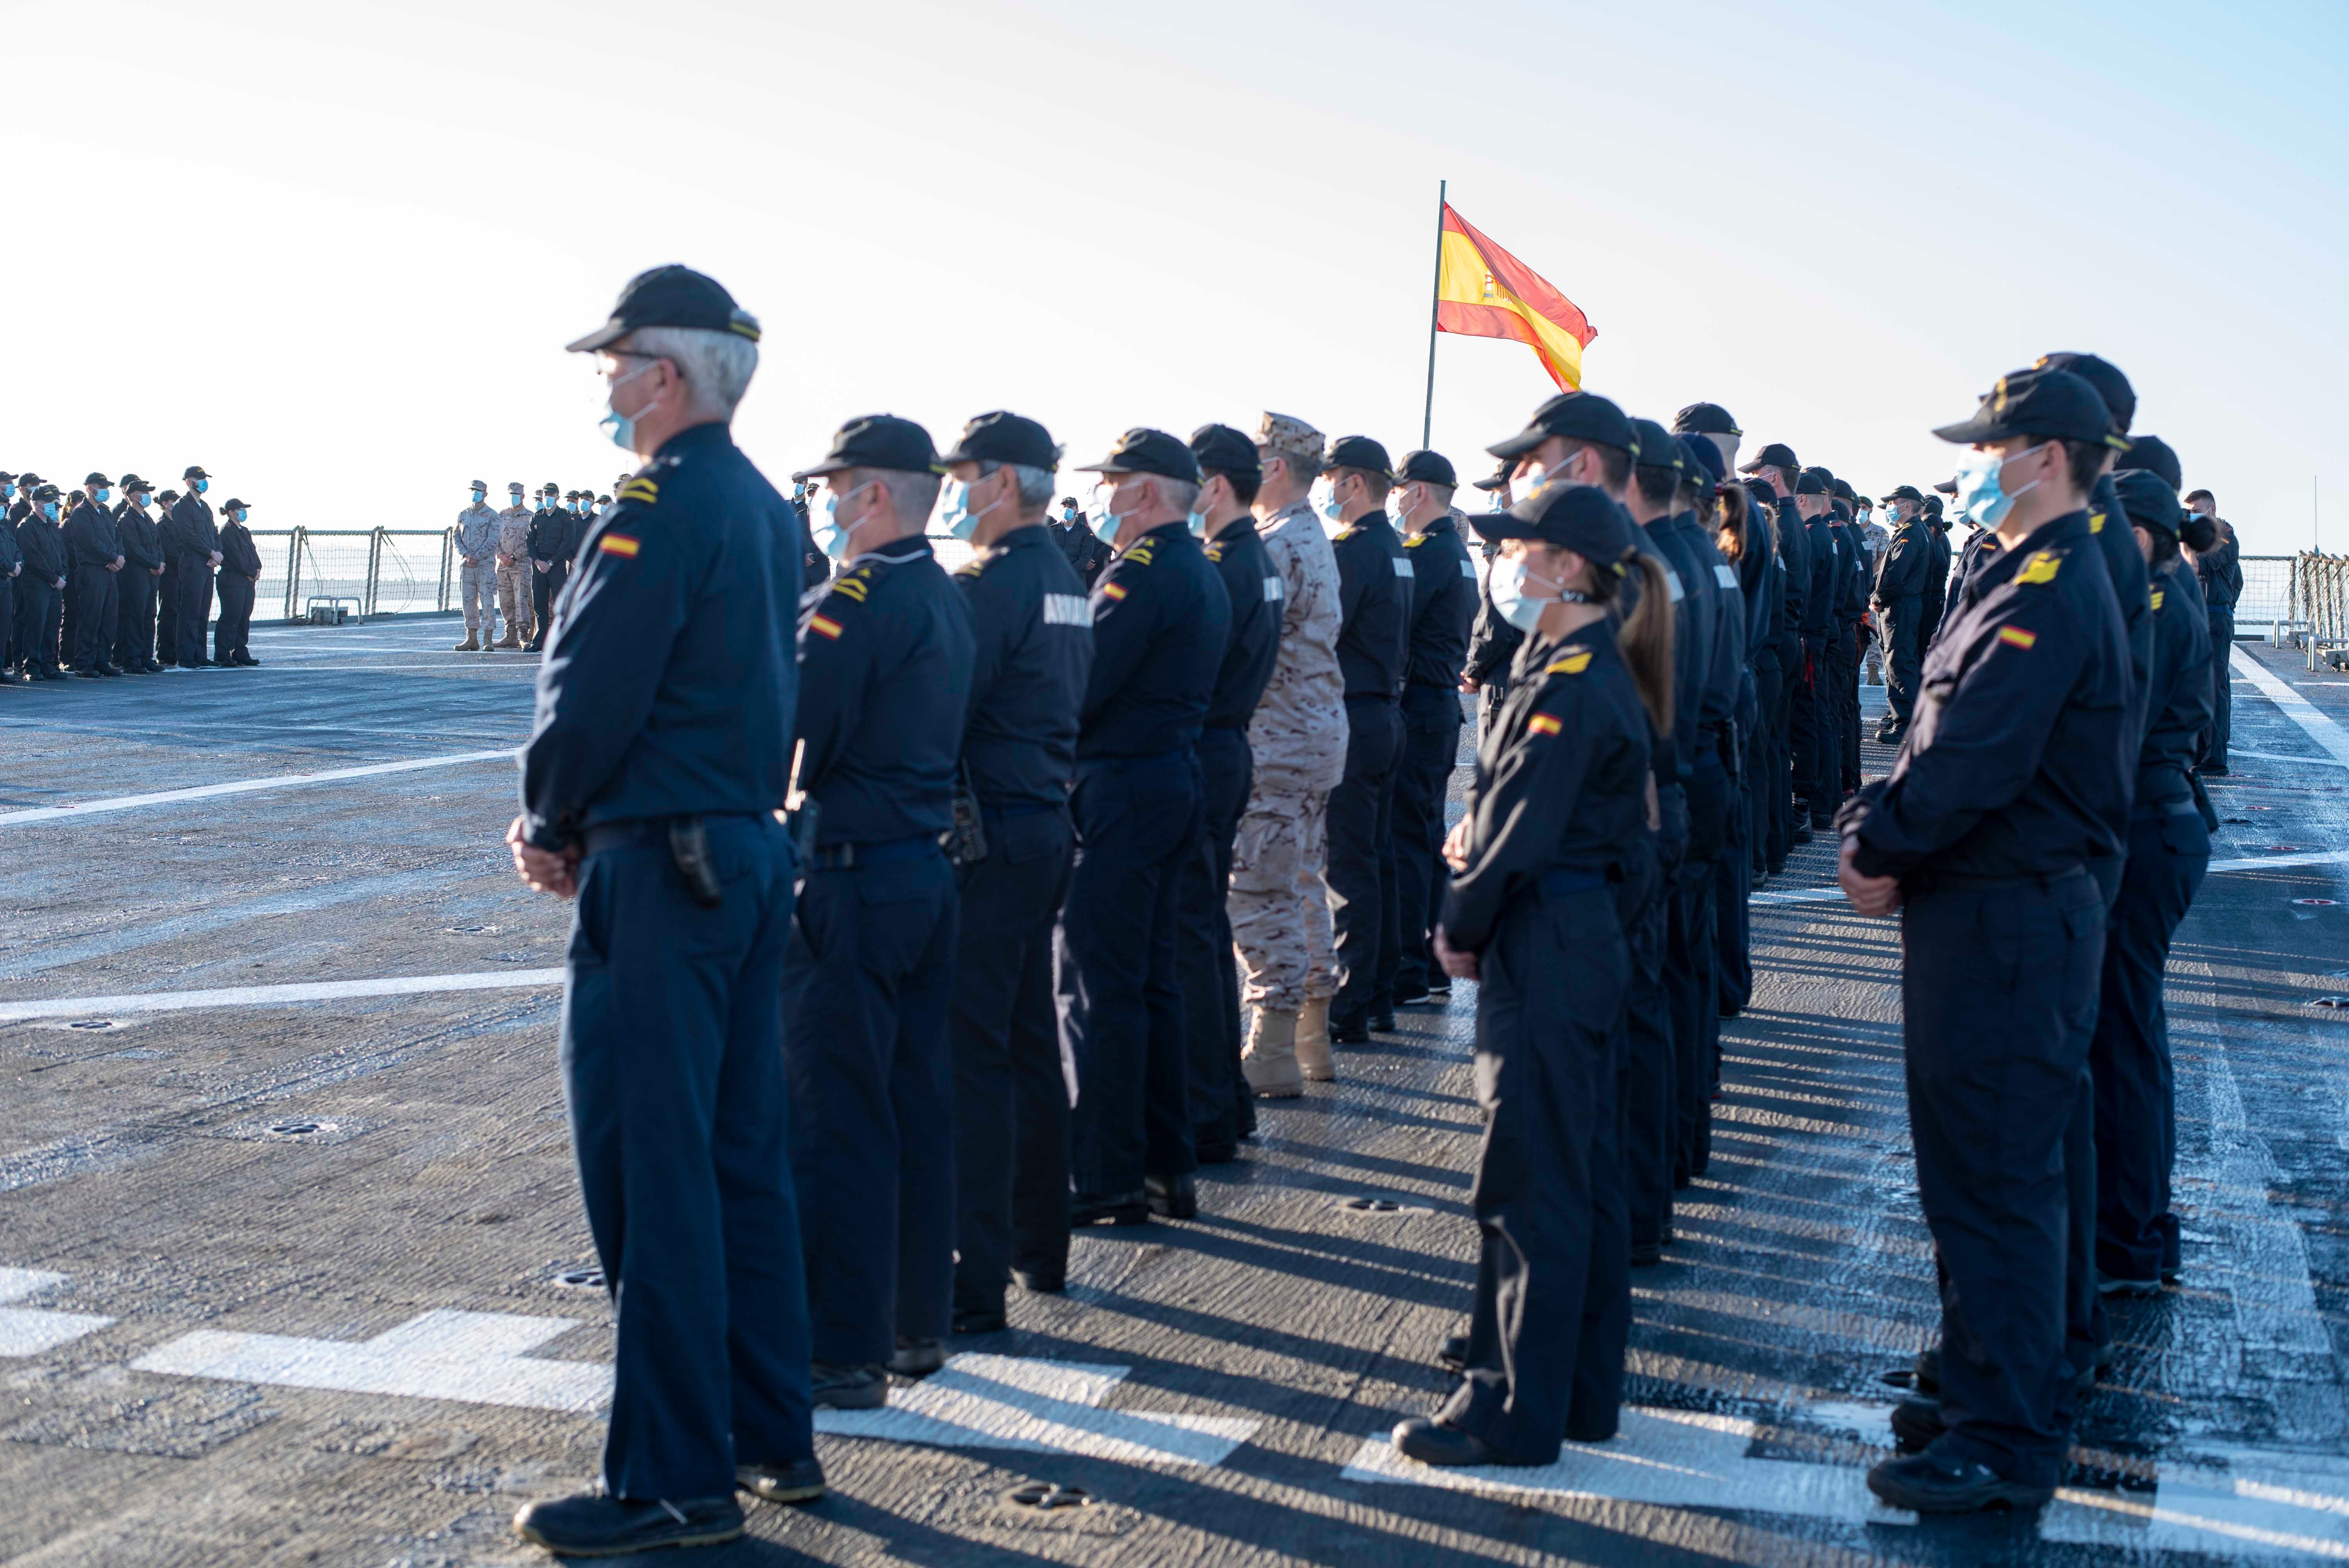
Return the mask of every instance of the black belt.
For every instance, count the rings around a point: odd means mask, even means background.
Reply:
[[[1079,772],[1163,764],[1187,758],[1192,755],[1192,744],[1186,743],[1160,752],[1135,756],[1109,755],[1078,758],[1075,766]]]
[[[852,841],[820,846],[812,852],[807,870],[819,871],[851,869],[885,862],[916,860],[927,855],[942,853],[936,833],[922,833],[888,841]]]
[[[653,843],[667,848],[669,823],[678,819],[666,817],[636,820],[591,826],[582,835],[585,853],[592,854],[620,848]],[[737,820],[755,820],[768,813],[709,813],[699,819],[706,823]]]
[[[1364,694],[1347,694],[1343,700],[1349,704],[1360,702],[1368,703],[1372,702],[1392,705],[1397,700],[1393,695]]]
[[[2054,872],[2027,874],[2021,876],[1993,876],[1931,870],[1918,873],[1916,880],[1929,889],[1949,888],[1971,891],[1996,891],[2032,888],[2052,891],[2063,884],[2077,880],[2092,880],[2084,863],[2075,865]]]

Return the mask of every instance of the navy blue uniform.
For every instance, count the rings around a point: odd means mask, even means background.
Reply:
[[[1068,805],[1079,715],[1092,660],[1091,610],[1081,581],[1040,524],[1009,531],[953,574],[968,608],[975,639],[961,766],[979,809],[988,852],[958,871],[959,925],[951,1016],[957,1206],[953,1310],[958,1320],[999,1317],[1009,1271],[1045,1285],[1066,1275],[1069,1103],[1057,1033],[1052,990],[1052,931],[1073,868],[1074,833]]]
[[[2242,589],[2240,546],[2230,525],[2219,522],[2219,536],[2210,550],[2196,554],[2194,571],[2204,603],[2211,651],[2212,716],[2199,764],[2201,770],[2220,775],[2227,773],[2231,724],[2231,650],[2234,635],[2234,611]]]
[[[1183,863],[1200,838],[1205,788],[1195,750],[1229,637],[1230,597],[1184,521],[1152,528],[1116,554],[1092,593],[1095,652],[1080,719],[1073,807],[1080,849],[1055,942],[1060,1038],[1078,1077],[1071,1140],[1073,1185],[1080,1197],[1128,1204],[1143,1201],[1146,1178],[1185,1175],[1195,1167],[1188,1109],[1187,1045],[1177,959],[1178,897]]]
[[[1822,829],[1832,820],[1841,777],[1832,688],[1831,650],[1841,593],[1842,548],[1826,514],[1803,521],[1802,535],[1810,569],[1804,588],[1800,628],[1804,657],[1802,683],[1791,727],[1795,799],[1806,807],[1811,826]]]
[[[1926,597],[1934,559],[1930,532],[1920,518],[1901,521],[1878,562],[1873,594],[1883,648],[1889,716],[1878,738],[1891,738],[1906,729],[1913,717],[1926,637],[1924,627]]]
[[[13,526],[0,524],[0,680],[5,680],[17,665],[16,608],[20,585],[25,582],[23,555]]]
[[[1618,1078],[1630,961],[1612,889],[1626,877],[1625,856],[1644,840],[1650,727],[1605,618],[1555,642],[1530,638],[1514,670],[1509,697],[1480,751],[1466,809],[1472,825],[1465,868],[1449,886],[1443,919],[1448,943],[1479,956],[1475,1069],[1485,1127],[1472,1199],[1482,1249],[1464,1379],[1439,1419],[1480,1438],[1512,1463],[1550,1463],[1566,1438],[1599,1442],[1616,1434],[1630,1311],[1622,1161],[1617,1129]]]
[[[1340,578],[1341,623],[1337,650],[1350,732],[1343,775],[1329,799],[1326,872],[1332,918],[1337,992],[1330,1007],[1330,1027],[1360,1038],[1371,1016],[1392,1006],[1378,989],[1387,933],[1400,924],[1392,875],[1392,820],[1394,771],[1402,742],[1398,702],[1407,661],[1413,586],[1411,560],[1382,511],[1366,515],[1332,536]]]
[[[1252,1100],[1242,1070],[1238,979],[1227,903],[1236,832],[1252,787],[1253,759],[1246,731],[1275,666],[1285,605],[1285,584],[1248,516],[1243,513],[1206,543],[1204,553],[1223,585],[1230,611],[1230,629],[1197,747],[1203,789],[1201,840],[1185,859],[1178,896],[1179,953],[1190,1075],[1190,1099],[1195,1153],[1227,1160],[1254,1124]]]
[[[67,545],[58,526],[36,509],[30,509],[16,526],[15,536],[24,565],[16,593],[16,655],[26,673],[54,678],[60,675],[59,655],[60,580],[66,576]]]
[[[789,1152],[780,994],[793,870],[787,835],[771,813],[784,798],[797,678],[784,628],[796,591],[795,531],[787,506],[717,424],[673,436],[589,536],[585,565],[538,676],[535,723],[520,761],[524,834],[540,848],[585,847],[567,962],[561,1051],[571,1130],[590,1227],[616,1315],[616,1386],[602,1473],[611,1493],[637,1501],[728,1496],[737,1462],[781,1463],[812,1456],[808,1322]],[[720,892],[716,908],[691,898],[669,847],[671,825],[699,818]]]
[[[549,503],[534,511],[526,538],[531,574],[533,636],[526,651],[542,650],[549,632],[554,604],[567,579],[572,553],[574,516],[566,509]],[[544,571],[538,569],[541,562],[549,563]]]
[[[264,566],[248,527],[233,520],[220,527],[219,542],[222,561],[217,581],[221,608],[214,636],[214,659],[222,665],[244,664],[252,658],[247,646],[257,585]]]
[[[1081,515],[1070,521],[1050,521],[1046,526],[1067,562],[1075,570],[1089,592],[1095,584],[1115,553]]]
[[[793,1107],[792,1167],[799,1190],[815,1360],[839,1366],[879,1366],[894,1353],[895,1338],[942,1339],[950,1328],[954,1213],[953,1072],[947,1029],[957,931],[955,877],[938,841],[950,821],[975,646],[969,609],[922,538],[911,536],[854,559],[811,600],[801,618],[798,787],[818,812],[815,857],[802,888],[784,968],[787,1063]]]
[[[1524,634],[1499,616],[1491,600],[1485,573],[1480,573],[1476,615],[1472,625],[1464,675],[1478,685],[1478,743],[1506,700],[1508,675]],[[1488,565],[1496,550],[1492,544],[1479,545]]]
[[[1402,747],[1394,779],[1392,845],[1400,948],[1386,963],[1392,975],[1386,994],[1394,998],[1420,996],[1440,973],[1428,941],[1449,875],[1442,858],[1447,785],[1458,759],[1461,707],[1458,684],[1468,661],[1469,632],[1484,598],[1455,516],[1447,512],[1403,542],[1413,565],[1411,629],[1402,699]]]
[[[1766,870],[1775,874],[1792,850],[1797,826],[1808,836],[1807,822],[1795,822],[1793,801],[1806,795],[1794,773],[1797,701],[1807,702],[1807,666],[1801,624],[1809,574],[1806,531],[1790,500],[1782,499],[1769,505],[1772,542],[1776,557],[1779,605],[1775,641],[1778,657],[1778,702],[1774,720],[1773,779],[1767,789],[1772,814],[1765,858]]]
[[[90,675],[113,667],[109,659],[116,638],[119,601],[115,587],[119,572],[110,569],[121,554],[112,515],[106,508],[86,499],[73,508],[64,530],[72,575],[71,589],[75,602],[72,661],[78,672]]]
[[[157,570],[164,564],[164,553],[156,524],[142,509],[125,500],[115,513],[118,540],[127,562],[119,575],[119,603],[114,664],[129,670],[151,670],[159,667],[156,656]]]
[[[1860,641],[1868,608],[1869,564],[1859,529],[1845,511],[1837,511],[1836,527],[1838,541],[1841,593],[1835,631],[1830,642],[1835,677],[1834,691],[1838,773],[1834,792],[1829,796],[1829,812],[1840,799],[1858,789],[1861,779],[1859,743],[1858,682],[1860,672]]]
[[[1862,874],[1901,878],[1907,1080],[1921,1202],[1942,1263],[1941,1413],[1950,1429],[1935,1450],[1983,1464],[2013,1482],[2054,1484],[2067,1439],[2078,1347],[2090,1335],[2067,1235],[2073,1183],[2093,1154],[2083,1109],[2105,934],[2105,898],[2086,865],[2120,849],[2112,822],[2126,811],[2137,756],[2125,743],[2130,697],[2127,634],[2085,510],[2050,521],[2013,546],[1987,555],[1956,600],[1923,672],[1920,707],[1890,776],[1866,788],[1840,818]]]
[[[1927,520],[1929,557],[1921,596],[1919,644],[1920,663],[1938,634],[1951,591],[1950,578],[1953,556],[1946,521]]]
[[[209,556],[218,551],[218,535],[212,507],[191,490],[173,503],[167,542],[171,551],[176,584],[173,619],[176,663],[191,667],[204,665],[204,632],[211,616],[214,569]]]

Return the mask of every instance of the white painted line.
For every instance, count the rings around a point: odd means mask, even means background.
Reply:
[[[2315,758],[2243,748],[2230,745],[2229,755],[2230,761],[2242,758],[2276,761],[2283,763],[2320,766],[2349,766],[2349,762],[2331,758]]]
[[[1835,901],[1845,897],[1840,887],[1759,892],[1749,895],[1749,906]]]
[[[1259,1428],[1254,1419],[1102,1408],[1102,1403],[1130,1368],[964,1353],[951,1357],[943,1368],[909,1389],[892,1388],[888,1406],[870,1411],[817,1410],[814,1429],[821,1433],[954,1448],[981,1448],[1071,1454],[1132,1463],[1195,1466],[1219,1465]]]
[[[117,1320],[111,1317],[35,1308],[0,1305],[0,1357],[21,1358],[39,1355],[107,1326]],[[0,1267],[0,1303],[16,1302],[64,1283],[67,1276],[50,1272]]]
[[[41,1018],[243,1006],[261,1006],[347,998],[561,985],[566,974],[563,968],[539,968],[434,975],[401,976],[371,979],[0,1003],[0,1024]]]
[[[2260,857],[2213,860],[2209,862],[2206,872],[2212,873],[2333,864],[2349,861],[2349,851],[2287,852]],[[1758,892],[1749,895],[1749,906],[1838,901],[1845,896],[1840,887],[1832,887]]]
[[[611,1369],[607,1364],[534,1360],[523,1354],[581,1325],[576,1319],[440,1310],[427,1313],[371,1339],[357,1343],[202,1330],[166,1343],[130,1364],[137,1370],[202,1378],[502,1405],[578,1413],[594,1412],[610,1400]]]
[[[2239,645],[2230,650],[2233,665],[2241,677],[2249,680],[2334,760],[2349,765],[2349,732],[2324,714]]]
[[[147,794],[103,799],[58,806],[0,812],[0,826],[66,821],[89,816],[224,796],[313,785],[498,759],[511,762],[516,754],[512,748],[222,783]]]

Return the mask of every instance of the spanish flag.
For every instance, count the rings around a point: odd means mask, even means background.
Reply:
[[[1582,351],[1597,335],[1580,309],[1538,275],[1460,218],[1447,203],[1444,207],[1436,294],[1436,329],[1454,334],[1511,339],[1531,346],[1561,390],[1580,388]]]

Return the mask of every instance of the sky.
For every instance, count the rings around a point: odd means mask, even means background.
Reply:
[[[424,0],[0,3],[13,79],[56,92],[48,110],[6,117],[8,373],[0,377],[0,466],[76,483],[91,469],[165,478],[200,462],[266,527],[441,527],[475,479],[607,490],[633,462],[602,438],[603,384],[563,343],[602,323],[628,275],[675,260],[716,275],[765,325],[762,366],[737,418],[738,440],[780,484],[851,417],[885,410],[924,421],[943,447],[973,414],[1005,407],[1044,420],[1074,464],[1095,460],[1128,426],[1254,425],[1267,408],[1404,450],[1421,444],[1439,180],[1460,213],[1578,303],[1595,326],[1584,386],[1656,418],[1702,398],[1727,406],[1754,449],[1779,439],[1871,492],[1948,477],[1951,454],[1929,430],[1966,417],[1998,376],[2057,348],[2100,352],[2133,378],[2140,429],[2165,436],[2255,554],[2348,545],[2349,6],[2329,2],[1682,5],[1289,3],[1286,0],[762,3],[747,0]],[[1468,476],[1554,387],[1527,348],[1446,334],[1436,349],[1432,441]]]

